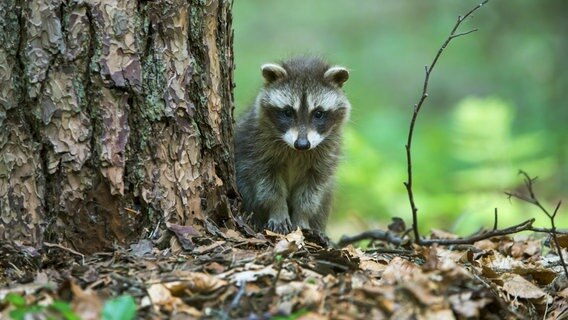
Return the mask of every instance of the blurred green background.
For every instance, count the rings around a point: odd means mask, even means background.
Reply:
[[[422,233],[436,227],[464,235],[492,225],[494,207],[498,209],[500,226],[505,227],[535,216],[539,226],[549,227],[547,218],[533,206],[506,198],[504,191],[522,191],[522,177],[517,174],[520,168],[537,177],[536,192],[549,208],[568,195],[568,105],[565,94],[568,88],[568,18],[568,1],[554,0],[543,2],[520,0],[513,3],[493,0],[462,25],[462,32],[477,27],[478,32],[454,40],[444,53],[432,75],[428,97],[418,120],[413,148],[414,186]],[[425,65],[430,63],[460,14],[464,13],[481,1],[434,0],[430,1],[324,0],[234,0],[236,116],[252,103],[261,83],[260,64],[307,53],[324,56],[333,63],[347,66],[352,72],[345,89],[353,105],[352,119],[345,132],[345,156],[338,173],[335,207],[328,226],[328,234],[333,238],[373,228],[385,228],[392,217],[401,217],[410,225],[410,208],[403,183],[406,179],[405,144],[413,105],[418,101],[423,83]],[[558,227],[568,228],[568,203],[559,211]]]

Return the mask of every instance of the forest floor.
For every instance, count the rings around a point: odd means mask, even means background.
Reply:
[[[267,232],[255,234],[248,228],[224,229],[207,222],[203,227],[167,226],[172,238],[167,248],[160,249],[151,240],[143,240],[126,248],[86,256],[62,245],[47,243],[39,250],[16,243],[0,243],[0,318],[9,319],[317,319],[568,319],[568,282],[555,251],[548,248],[549,241],[531,236],[497,237],[467,245],[449,247],[435,246],[420,246],[410,243],[396,246],[382,242],[366,243],[364,247],[349,245],[340,249],[319,235],[300,230],[284,235]],[[568,237],[564,234],[558,239],[563,252],[567,253]],[[454,236],[438,231],[431,234],[430,238]]]

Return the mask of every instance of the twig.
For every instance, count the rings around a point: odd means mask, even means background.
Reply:
[[[525,171],[521,170],[518,173],[524,177],[524,181],[526,188],[529,193],[528,198],[527,196],[515,193],[506,192],[509,198],[513,197],[524,201],[532,204],[538,207],[542,211],[546,214],[550,221],[551,227],[548,231],[553,240],[565,274],[568,279],[568,269],[565,262],[563,257],[561,248],[559,245],[557,234],[559,233],[557,230],[555,223],[555,218],[561,205],[561,201],[558,202],[552,214],[541,204],[536,195],[533,188],[534,182],[538,178],[531,178]]]
[[[81,253],[70,248],[68,248],[62,245],[48,242],[43,242],[43,244],[47,247],[53,247],[61,249],[69,252],[76,255],[80,256],[82,260],[82,264],[85,264],[85,256]]]
[[[406,187],[412,212],[413,226],[415,241],[418,244],[423,244],[418,228],[418,219],[417,215],[418,209],[414,201],[413,188],[413,177],[412,166],[411,149],[415,124],[420,110],[424,102],[428,96],[428,86],[431,73],[442,53],[449,43],[455,38],[469,34],[476,31],[478,29],[474,29],[466,32],[456,34],[456,32],[461,23],[490,0],[486,0],[472,9],[463,16],[459,16],[456,23],[447,38],[439,49],[432,62],[429,67],[425,65],[425,75],[422,93],[418,103],[414,105],[414,109],[409,129],[407,141],[405,146],[407,161],[407,169],[408,179],[404,184]]]
[[[364,240],[380,240],[397,245],[400,245],[403,241],[402,239],[391,232],[387,231],[377,230],[370,230],[357,235],[351,237],[347,236],[342,236],[338,244],[339,247],[344,247],[350,244]]]
[[[284,257],[280,256],[277,256],[275,257],[277,269],[277,273],[273,280],[272,285],[270,289],[271,294],[274,295],[276,294],[276,289],[277,283],[280,277],[284,262]]]
[[[523,231],[530,231],[535,220],[534,218],[525,221],[521,223],[507,228],[501,229],[494,229],[481,233],[476,234],[465,238],[451,239],[422,239],[421,244],[426,245],[436,244],[443,245],[451,245],[468,244],[472,244],[478,241],[488,239],[497,236],[509,235]]]
[[[246,290],[245,291],[246,286],[246,282],[244,281],[239,281],[236,286],[240,288],[239,289],[237,293],[226,310],[225,311],[222,318],[223,320],[228,319],[230,319],[230,312],[239,306],[240,302],[240,301]]]
[[[537,227],[533,227],[529,230],[535,232],[546,233],[550,234],[552,231],[552,229],[548,228]],[[558,236],[558,234],[565,235],[563,234],[568,234],[568,230],[558,229],[555,230],[555,231]]]
[[[431,245],[435,244],[447,246],[454,245],[474,244],[476,242],[498,236],[501,236],[513,234],[524,231],[531,231],[535,228],[532,225],[536,219],[533,218],[516,225],[502,229],[497,229],[495,228],[488,231],[478,233],[465,238],[449,239],[421,239],[420,244],[423,245]],[[352,237],[343,237],[338,244],[341,247],[356,242],[367,239],[374,240],[381,240],[396,244],[400,243],[401,239],[395,236],[391,237],[386,236],[387,232],[379,230],[374,230],[370,231],[367,231]]]

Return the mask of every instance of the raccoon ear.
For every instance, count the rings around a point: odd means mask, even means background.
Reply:
[[[349,71],[345,68],[341,66],[333,66],[328,69],[324,74],[324,79],[338,86],[338,87],[342,87],[344,83],[348,80],[349,76]]]
[[[265,80],[265,83],[268,84],[272,83],[277,80],[284,78],[288,75],[285,69],[281,66],[277,64],[269,63],[261,65],[262,74]]]

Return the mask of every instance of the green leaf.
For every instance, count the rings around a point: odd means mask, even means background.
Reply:
[[[136,305],[134,300],[132,296],[127,295],[123,295],[114,299],[108,300],[105,302],[102,313],[102,320],[130,320],[135,318],[136,312]]]
[[[26,310],[22,309],[14,309],[16,310],[12,310],[9,314],[10,318],[14,320],[23,320],[28,313]]]
[[[26,304],[25,298],[17,294],[12,293],[8,293],[6,297],[5,296],[5,300],[16,307],[24,307]]]
[[[22,320],[30,318],[30,314],[40,313],[43,309],[43,307],[39,306],[35,305],[37,306],[30,306],[18,307],[14,310],[12,310],[9,314],[11,319],[18,320]]]
[[[51,308],[57,311],[62,315],[63,315],[66,320],[80,320],[80,317],[74,313],[70,305],[66,302],[57,300],[50,305]]]

